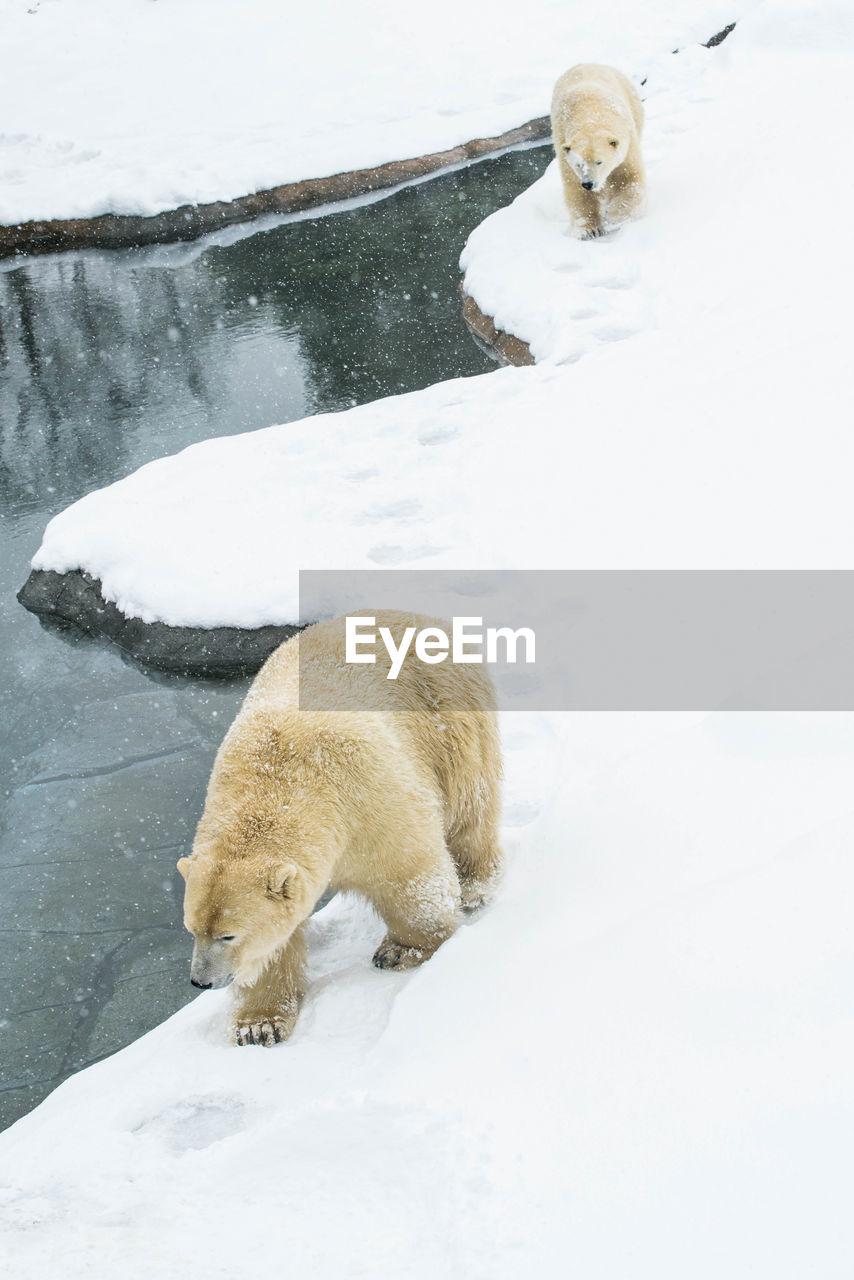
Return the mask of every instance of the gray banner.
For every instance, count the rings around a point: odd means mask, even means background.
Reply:
[[[453,618],[482,619],[481,625],[466,623],[468,636],[483,634],[482,652],[486,658],[489,628],[525,629],[536,636],[533,646],[519,638],[515,663],[507,660],[507,644],[499,636],[496,660],[487,663],[502,710],[854,710],[854,571],[488,571],[482,572],[377,570],[360,572],[305,571],[300,574],[300,618],[311,621],[364,611],[405,610],[445,620],[449,634],[448,662],[454,661],[450,636]],[[436,655],[442,647],[428,635],[421,652]],[[403,661],[418,662],[415,636]],[[469,639],[464,652],[477,653],[478,643]],[[383,642],[378,635],[375,651],[381,655]],[[373,652],[365,640],[358,651]]]

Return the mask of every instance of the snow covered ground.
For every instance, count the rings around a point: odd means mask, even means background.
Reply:
[[[225,1047],[224,993],[207,993],[133,1046],[74,1077],[0,1139],[0,1189],[7,1265],[24,1280],[43,1276],[46,1257],[60,1259],[62,1280],[232,1275],[238,1270],[326,1278],[442,1275],[513,1280],[529,1272],[601,1280],[740,1280],[750,1278],[849,1280],[854,1259],[850,1206],[852,1170],[851,851],[854,721],[851,716],[687,715],[506,717],[508,878],[498,903],[447,943],[425,967],[406,975],[377,972],[369,962],[383,927],[357,900],[335,899],[311,923],[312,993],[291,1042],[272,1050]]]
[[[89,570],[126,615],[178,625],[256,625],[296,621],[298,568],[850,568],[854,520],[849,481],[854,453],[847,396],[849,286],[854,250],[847,226],[854,196],[851,167],[824,161],[814,182],[809,159],[828,120],[846,120],[851,109],[854,36],[843,46],[833,4],[805,49],[800,15],[771,0],[719,48],[666,57],[647,84],[650,215],[602,241],[578,242],[560,232],[554,171],[507,210],[484,223],[467,248],[468,283],[481,307],[543,356],[537,367],[505,370],[246,435],[203,442],[86,497],[50,522],[35,567]]]
[[[567,63],[591,57],[618,62],[643,76],[651,57],[685,42],[706,40],[737,16],[732,0],[612,0],[605,15],[592,6],[558,0],[538,0],[523,11],[508,0],[431,0],[429,7],[411,0],[379,0],[350,4],[327,0],[300,5],[269,0],[29,0],[0,0],[4,71],[0,81],[0,224],[37,219],[88,217],[106,212],[151,214],[186,203],[227,200],[287,182],[322,177],[443,150],[478,137],[491,137],[548,113],[551,85]]]
[[[209,993],[122,1053],[72,1079],[0,1139],[6,1255],[24,1280],[43,1275],[46,1258],[61,1259],[63,1278],[269,1270],[319,1277],[578,1275],[586,1280],[850,1279],[854,1258],[851,1218],[854,941],[851,937],[854,715],[505,715],[507,879],[499,899],[412,974],[377,973],[368,962],[381,926],[359,903],[336,899],[311,923],[312,992],[292,1042],[272,1050],[228,1050],[223,1041],[225,995]],[[854,33],[843,3],[769,0],[754,7],[722,49],[660,60],[648,83],[650,214],[609,241],[566,241],[554,224],[553,176],[475,234],[468,255],[481,306],[534,345],[542,361],[280,428],[192,447],[76,504],[49,526],[37,565],[91,570],[126,612],[178,623],[256,623],[294,618],[298,567],[852,567],[851,418],[847,389],[852,177],[840,154],[854,83]],[[537,227],[540,261],[519,273],[503,266],[501,246],[520,246],[520,227]]]

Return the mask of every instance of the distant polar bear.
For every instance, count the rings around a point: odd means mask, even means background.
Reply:
[[[462,910],[474,908],[489,897],[502,869],[499,841],[501,754],[492,684],[484,666],[406,662],[392,680],[388,655],[379,649],[374,666],[346,663],[344,618],[311,626],[276,649],[258,674],[217,755],[191,856],[177,864],[185,880],[185,924],[195,939],[190,979],[203,989],[234,984],[233,1034],[238,1044],[274,1044],[291,1034],[304,990],[304,925],[327,888],[359,892],[372,902],[389,930],[372,959],[378,968],[406,969],[425,961],[458,928]],[[406,628],[435,621],[389,610],[375,614],[376,625],[388,627],[398,649]]]
[[[646,204],[645,181],[640,142],[643,123],[643,108],[638,92],[626,76],[614,68],[596,64],[579,64],[563,74],[555,85],[551,110],[553,138],[572,229],[580,238],[594,238],[643,213]]]

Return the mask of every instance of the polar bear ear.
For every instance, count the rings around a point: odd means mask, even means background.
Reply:
[[[294,879],[297,873],[297,867],[291,863],[283,863],[269,869],[266,880],[266,890],[268,895],[277,899],[288,900],[292,895],[291,891]]]
[[[179,872],[186,882],[191,866],[191,858],[187,857],[181,857],[178,861],[176,865]]]

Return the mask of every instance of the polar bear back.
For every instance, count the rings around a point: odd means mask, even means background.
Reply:
[[[605,109],[631,122],[638,134],[642,131],[644,116],[643,106],[638,90],[629,78],[617,69],[603,64],[583,63],[572,67],[560,76],[555,85],[551,108],[553,128],[566,127],[573,113]]]

